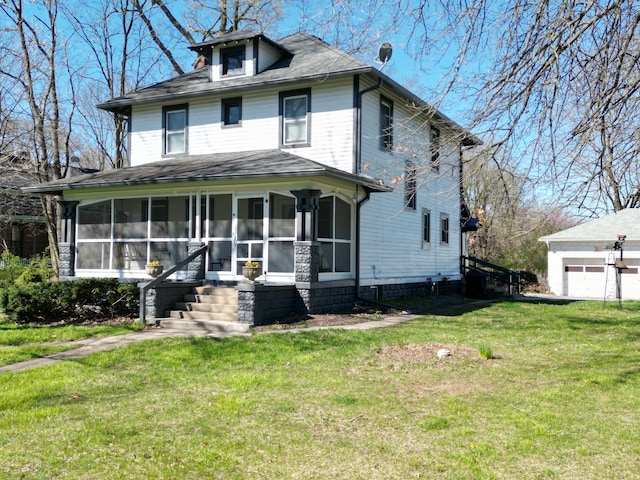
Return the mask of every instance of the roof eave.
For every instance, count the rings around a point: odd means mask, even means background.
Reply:
[[[100,109],[113,112],[126,111],[132,106],[169,101],[176,101],[176,99],[195,98],[211,92],[216,93],[223,93],[229,91],[237,92],[278,85],[296,83],[307,81],[324,80],[328,78],[339,78],[353,75],[369,73],[370,68],[360,68],[328,73],[320,73],[288,79],[276,79],[257,82],[239,86],[235,85],[208,90],[201,90],[194,92],[168,93],[136,100],[132,99],[123,100],[126,96],[119,99],[115,99],[96,105]],[[209,83],[216,85],[213,81]]]
[[[254,180],[260,180],[278,178],[302,178],[325,177],[357,184],[371,192],[385,192],[392,191],[392,188],[381,183],[376,183],[374,179],[357,178],[347,173],[343,174],[338,171],[319,170],[315,172],[285,172],[278,175],[263,173],[259,173],[251,175],[199,176],[193,177],[176,177],[164,179],[144,179],[112,181],[105,181],[85,186],[81,183],[57,184],[45,184],[26,187],[21,188],[27,193],[32,193],[52,195],[63,195],[64,191],[106,188],[114,188],[123,186],[162,185],[184,182],[213,181]]]

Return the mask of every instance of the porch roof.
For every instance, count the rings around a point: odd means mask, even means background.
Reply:
[[[260,151],[235,152],[201,155],[194,155],[182,158],[173,158],[133,167],[87,174],[22,188],[24,192],[34,193],[61,194],[65,191],[109,187],[203,181],[230,180],[252,180],[275,178],[324,177],[335,180],[340,180],[359,185],[372,192],[392,191],[392,189],[376,179],[343,171],[281,150],[264,150]]]

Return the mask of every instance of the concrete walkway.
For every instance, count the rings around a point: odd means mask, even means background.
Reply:
[[[25,371],[34,368],[49,365],[64,360],[71,360],[84,357],[91,354],[110,350],[142,341],[162,338],[177,337],[207,337],[224,338],[232,336],[248,335],[247,333],[237,332],[226,332],[209,329],[204,327],[196,328],[191,327],[188,329],[174,327],[170,328],[157,328],[147,329],[129,334],[95,338],[71,342],[79,347],[43,357],[16,363],[0,367],[0,373]]]
[[[197,325],[191,324],[186,329],[174,326],[166,328],[153,328],[123,335],[96,338],[71,342],[79,347],[43,357],[16,363],[0,367],[0,373],[25,371],[34,368],[50,365],[63,360],[72,360],[84,357],[91,354],[110,350],[142,341],[164,338],[192,338],[196,337],[225,338],[236,336],[249,336],[253,333],[237,331],[223,331],[216,329],[208,328],[204,321]],[[404,322],[419,317],[419,315],[398,315],[381,320],[342,326],[313,327],[305,328],[269,331],[254,334],[273,333],[286,333],[337,328],[349,330],[364,330],[389,326]]]

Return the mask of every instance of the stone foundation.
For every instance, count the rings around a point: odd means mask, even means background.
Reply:
[[[444,280],[433,282],[429,279],[425,282],[420,282],[401,284],[389,284],[373,286],[364,286],[359,288],[359,298],[375,302],[378,301],[390,300],[410,295],[426,295],[439,294],[448,295],[461,293],[461,281],[457,280],[453,281],[449,280]]]
[[[184,301],[184,296],[193,292],[194,288],[201,285],[201,282],[179,281],[181,282],[162,282],[154,288],[149,289],[146,294],[146,308],[145,313],[148,320],[164,317],[167,310],[173,309],[176,303]]]

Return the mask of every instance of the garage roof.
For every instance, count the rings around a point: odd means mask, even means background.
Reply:
[[[617,234],[623,234],[627,236],[626,241],[633,240],[640,240],[640,209],[634,208],[621,210],[617,212],[576,226],[547,236],[540,237],[538,241],[551,242],[556,242],[597,241],[612,242],[617,240]]]

